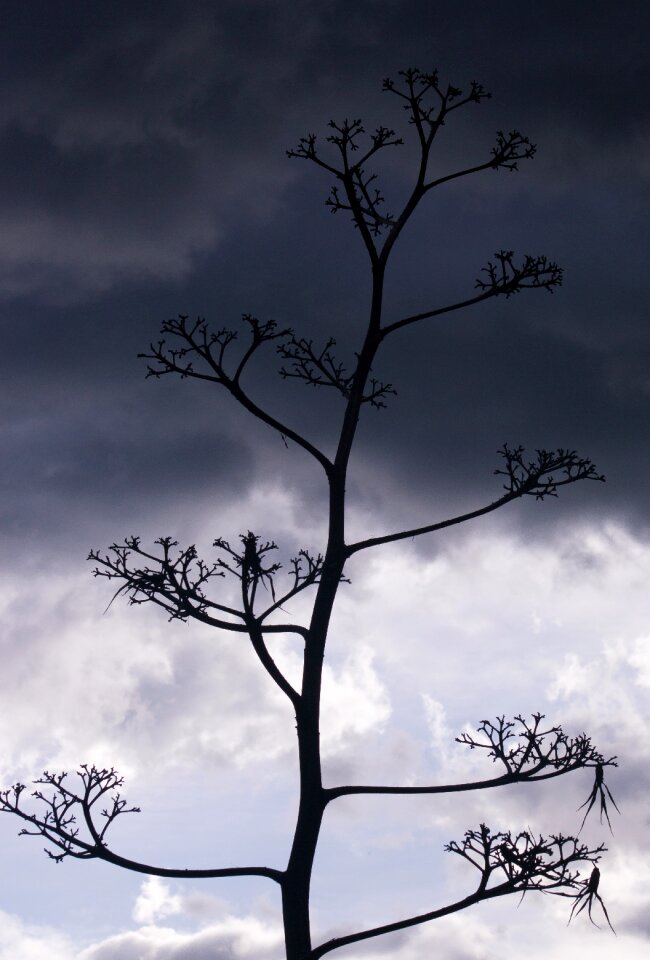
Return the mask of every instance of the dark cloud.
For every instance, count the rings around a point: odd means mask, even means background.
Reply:
[[[2,282],[7,305],[3,344],[4,502],[7,531],[52,530],[60,518],[86,538],[92,519],[170,513],[174,499],[204,504],[209,495],[280,475],[292,490],[306,480],[301,509],[312,510],[324,495],[301,455],[246,424],[227,399],[191,383],[142,383],[135,359],[167,316],[180,312],[205,316],[217,327],[236,327],[244,310],[274,318],[317,340],[336,335],[342,359],[352,364],[367,306],[369,276],[361,244],[342,213],[333,218],[322,206],[330,185],[323,172],[284,157],[284,150],[310,129],[325,135],[328,117],[363,115],[369,123],[400,123],[400,110],[380,89],[380,78],[406,65],[440,63],[443,75],[463,85],[475,76],[494,91],[494,99],[448,125],[438,161],[441,171],[488,155],[496,128],[518,126],[539,143],[539,157],[516,175],[491,173],[447,187],[419,212],[397,249],[386,293],[386,314],[395,317],[468,296],[485,261],[501,247],[555,257],[566,269],[566,285],[552,297],[534,293],[404,331],[386,344],[375,371],[399,390],[386,412],[366,411],[351,490],[360,503],[376,502],[386,522],[416,522],[432,508],[467,509],[497,493],[495,451],[503,442],[576,447],[597,462],[610,484],[568,491],[560,504],[512,511],[525,524],[572,512],[620,516],[637,525],[648,512],[643,470],[648,431],[648,335],[643,278],[646,229],[641,203],[648,173],[645,52],[639,28],[644,5],[593,3],[589,13],[553,2],[534,14],[520,5],[384,3],[290,5],[252,2],[220,4],[114,4],[107,10],[81,4],[22,5],[7,31],[0,133],[4,144]],[[331,449],[340,413],[338,398],[279,381],[273,352],[254,368],[249,385],[255,396]],[[389,156],[382,183],[395,209],[413,177],[412,150]]]

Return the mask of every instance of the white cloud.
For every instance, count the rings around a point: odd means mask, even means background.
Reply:
[[[447,766],[450,760],[450,753],[455,734],[448,726],[444,705],[427,694],[421,695],[430,736],[431,747],[443,766]]]
[[[614,838],[592,813],[584,835],[611,848],[603,862],[603,889],[614,925],[632,960],[643,955],[647,844],[648,602],[650,547],[620,527],[564,529],[558,542],[525,542],[510,535],[469,536],[430,561],[409,549],[387,549],[353,572],[353,586],[343,588],[331,635],[331,657],[327,663],[322,734],[328,757],[327,784],[346,781],[423,783],[462,779],[469,762],[480,776],[492,776],[494,768],[452,741],[457,732],[495,714],[541,709],[573,735],[585,729],[605,754],[618,754],[621,767],[608,777],[622,815],[613,815]],[[132,773],[154,773],[139,829],[147,850],[158,843],[155,803],[162,803],[172,844],[162,859],[177,863],[188,828],[181,790],[172,805],[155,767],[184,770],[182,783],[220,789],[221,771],[230,771],[223,803],[234,808],[214,826],[218,859],[238,851],[251,863],[265,831],[276,838],[266,851],[281,864],[293,821],[287,791],[264,798],[263,822],[244,832],[253,815],[237,797],[233,782],[241,776],[244,791],[257,790],[270,755],[277,784],[293,777],[294,725],[290,709],[244,645],[115,605],[104,619],[97,615],[106,599],[91,590],[81,593],[63,575],[40,592],[3,582],[5,616],[19,625],[2,639],[16,648],[4,661],[1,739],[6,768],[89,758],[132,767]],[[371,924],[410,910],[413,902],[444,902],[451,888],[461,894],[473,878],[450,866],[442,844],[485,819],[497,828],[577,829],[591,779],[579,776],[543,785],[428,799],[335,804],[328,813],[315,886],[319,930],[342,923],[343,872],[354,868],[347,895],[351,923],[355,923],[357,897],[364,891],[363,914]],[[135,909],[136,922],[145,926],[89,946],[79,960],[177,960],[210,950],[225,957],[279,957],[277,927],[242,907],[239,920],[208,890],[190,895],[175,885],[149,880],[141,888]],[[612,947],[585,923],[575,922],[566,931],[566,905],[528,898],[518,913],[512,902],[493,915],[507,924],[508,950],[523,942],[533,960],[549,954],[562,960],[585,943],[597,958]],[[399,960],[415,960],[435,946],[462,960],[492,960],[501,948],[489,915],[480,911],[454,926],[414,934],[393,947]],[[277,647],[279,663],[296,672],[299,648],[291,642]],[[277,495],[278,514],[291,532],[296,521]],[[75,889],[87,867],[60,876]],[[358,948],[366,956],[385,954],[380,944]],[[206,828],[197,828],[193,842],[203,851]],[[189,921],[201,928],[191,934],[183,928]],[[231,895],[227,881],[215,890]],[[259,496],[260,520],[266,498]]]
[[[179,895],[171,893],[168,885],[158,877],[153,876],[144,881],[135,903],[133,911],[133,919],[140,924],[150,925],[159,919],[182,912],[182,902]]]
[[[206,890],[195,887],[188,889],[187,885],[177,882],[170,884],[157,877],[149,877],[142,883],[134,905],[132,916],[136,923],[154,927],[160,919],[174,915],[181,915],[203,928],[232,915],[232,909],[228,901]],[[261,919],[269,912],[264,902],[259,903]]]
[[[621,636],[634,643],[637,658],[642,656],[639,638],[646,626],[648,612],[647,585],[650,568],[650,548],[620,527],[608,526],[602,529],[564,529],[561,540],[526,543],[512,535],[468,535],[455,542],[443,541],[443,551],[431,562],[404,548],[387,548],[377,551],[364,570],[360,564],[353,574],[355,595],[342,597],[351,618],[345,629],[371,645],[379,663],[388,665],[393,689],[404,684],[442,703],[453,718],[476,702],[478,711],[464,717],[468,721],[480,720],[488,703],[499,709],[500,698],[516,699],[523,713],[535,709],[565,656],[595,650]]]
[[[281,930],[277,924],[252,917],[227,916],[221,921],[195,932],[180,932],[168,927],[148,926],[132,932],[118,934],[81,951],[77,960],[208,960],[213,957],[223,960],[280,960],[283,954]]]
[[[59,768],[87,761],[119,767],[124,774],[156,767],[222,763],[240,765],[278,757],[292,748],[289,703],[267,678],[251,648],[238,637],[214,637],[209,629],[169,623],[156,611],[141,611],[116,602],[104,618],[100,615],[107,596],[94,585],[88,586],[87,575],[44,582],[35,601],[32,584],[3,584],[5,615],[12,620],[4,639],[9,649],[1,681],[4,709],[0,724],[3,780],[28,777],[45,766]]]
[[[42,960],[46,957],[50,960],[73,960],[74,952],[72,944],[65,934],[48,927],[24,923],[20,918],[0,910],[0,960]]]
[[[388,955],[395,960],[419,960],[427,956],[444,956],[446,960],[496,960],[504,956],[525,956],[534,960],[539,960],[551,956],[556,960],[574,960],[577,955],[588,955],[591,960],[606,960],[614,955],[623,957],[627,960],[641,960],[646,956],[647,944],[634,935],[614,937],[599,930],[586,930],[573,925],[568,930],[563,922],[567,907],[563,900],[564,913],[559,917],[551,917],[551,904],[547,903],[549,910],[541,909],[538,897],[533,907],[517,911],[513,903],[490,904],[486,909],[470,910],[446,919],[423,925],[399,939],[383,943],[379,940],[367,942],[358,954],[369,960],[380,960]]]
[[[374,730],[383,728],[390,715],[390,701],[386,690],[373,665],[373,652],[363,644],[356,649],[335,669],[326,665],[323,672],[322,717],[322,745],[324,758],[339,752],[357,738]]]

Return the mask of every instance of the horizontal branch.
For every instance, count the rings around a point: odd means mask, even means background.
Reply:
[[[259,544],[259,538],[250,532],[241,537],[243,549],[237,552],[223,539],[216,539],[212,545],[230,558],[230,563],[220,557],[212,564],[205,563],[198,555],[195,545],[173,552],[179,543],[170,537],[159,537],[154,543],[161,548],[161,555],[143,549],[139,536],[129,536],[121,544],[113,543],[106,554],[91,549],[88,559],[99,565],[93,570],[93,576],[124,581],[111,600],[124,593],[132,605],[152,602],[164,609],[172,619],[187,620],[191,618],[229,632],[248,633],[255,595],[260,584],[269,589],[273,602],[255,619],[259,624],[282,603],[286,602],[318,580],[322,558],[312,556],[304,550],[291,560],[293,584],[277,601],[272,579],[280,569],[279,563],[264,567],[262,560],[265,553],[277,547],[273,543]],[[242,584],[246,609],[242,610],[217,602],[206,596],[205,589],[211,580],[228,575],[234,575]],[[297,624],[262,625],[262,633],[296,633],[306,638],[307,629]],[[215,615],[215,610],[238,620],[227,620]],[[139,567],[140,557],[146,562]]]
[[[38,788],[30,794],[36,809],[27,809],[22,805],[26,786],[19,782],[9,789],[0,791],[0,812],[15,814],[25,825],[19,834],[43,837],[54,849],[44,848],[47,855],[58,864],[68,857],[75,859],[99,859],[138,873],[163,877],[193,879],[245,876],[264,876],[278,883],[282,882],[283,872],[269,867],[237,867],[202,869],[157,867],[121,856],[108,848],[105,838],[107,830],[121,815],[140,812],[140,807],[128,807],[119,792],[124,781],[114,769],[100,768],[84,764],[76,771],[82,790],[75,790],[67,785],[68,774],[45,772],[33,782]],[[94,819],[94,809],[100,801],[107,805],[97,815],[104,823],[100,827]],[[85,825],[86,831],[85,837],[80,834],[81,824]]]
[[[282,634],[291,633],[299,636],[306,640],[309,634],[308,628],[296,623],[281,623],[267,624],[262,621],[276,610],[285,598],[282,598],[257,617],[255,622],[259,625],[260,632],[264,635],[271,634]],[[188,616],[197,621],[228,632],[235,632],[250,635],[250,629],[246,623],[236,623],[219,619],[203,611],[193,610]],[[153,597],[150,597],[151,602],[155,603],[170,614],[170,619],[178,619],[172,607]]]
[[[229,632],[233,632],[250,635],[249,627],[244,623],[235,623],[219,619],[203,612],[196,611],[191,613],[191,618],[206,625]],[[273,634],[285,634],[290,633],[295,634],[306,640],[309,634],[308,628],[296,623],[286,623],[266,624],[261,622],[261,618],[258,618],[262,635]],[[171,606],[167,606],[164,602],[155,598],[149,599],[170,614],[170,619],[177,619]],[[267,616],[267,611],[263,616]]]
[[[554,288],[561,285],[563,276],[562,269],[554,262],[549,260],[544,256],[533,256],[527,253],[519,265],[515,264],[513,251],[502,250],[494,253],[494,261],[489,261],[476,280],[475,286],[482,291],[475,296],[456,303],[409,316],[384,326],[381,331],[382,338],[400,328],[426,319],[444,315],[484,301],[493,297],[502,296],[508,298],[524,289],[544,289],[552,293]]]
[[[168,868],[158,867],[138,862],[118,855],[106,848],[100,848],[96,854],[97,858],[131,871],[160,877],[184,879],[202,879],[232,877],[255,876],[267,877],[278,883],[282,882],[283,872],[274,868],[253,866],[249,867],[239,867],[208,869],[180,868]]]
[[[618,812],[618,807],[605,781],[605,768],[617,766],[616,756],[607,758],[593,745],[590,737],[583,733],[573,737],[568,736],[560,725],[543,727],[544,714],[534,713],[529,720],[518,714],[512,721],[500,716],[494,721],[482,720],[476,733],[463,732],[455,741],[473,750],[484,751],[491,761],[500,765],[506,771],[500,776],[484,780],[450,784],[417,786],[347,785],[326,789],[324,798],[328,803],[342,796],[365,795],[424,795],[458,793],[550,779],[579,770],[590,769],[594,771],[594,782],[588,797],[579,809],[587,808],[580,831],[591,811],[598,802],[601,822],[604,815],[611,830],[611,824],[607,805],[609,801]]]
[[[528,782],[535,782],[557,777],[573,770],[581,769],[583,765],[577,764],[573,767],[533,775],[525,774],[505,774],[491,779],[450,784],[415,786],[363,785],[347,785],[325,789],[325,799],[327,803],[344,796],[363,795],[419,795],[442,794],[465,792]]]

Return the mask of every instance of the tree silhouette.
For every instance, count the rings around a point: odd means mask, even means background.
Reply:
[[[116,581],[131,604],[155,603],[174,619],[195,620],[222,630],[247,634],[261,663],[295,710],[300,782],[299,808],[288,859],[284,867],[240,866],[200,870],[163,868],[137,862],[114,852],[105,839],[112,823],[121,815],[139,811],[121,798],[122,779],[115,770],[83,765],[74,777],[45,771],[30,795],[22,783],[0,793],[0,808],[23,819],[22,833],[45,837],[53,860],[97,858],[140,873],[179,878],[263,876],[281,886],[287,960],[316,960],[337,948],[432,920],[500,896],[536,892],[571,898],[571,918],[598,901],[599,861],[605,846],[588,847],[576,836],[493,831],[483,823],[445,846],[479,872],[465,898],[421,914],[312,945],[309,900],[312,868],[325,808],[342,796],[367,794],[416,795],[473,791],[544,780],[590,768],[594,773],[594,785],[586,800],[587,816],[597,800],[609,823],[604,772],[617,758],[602,755],[584,733],[570,738],[560,726],[546,726],[541,715],[482,721],[475,736],[464,733],[456,742],[485,753],[499,772],[480,781],[419,786],[379,785],[322,785],[319,735],[322,672],[331,615],[349,558],[365,550],[435,532],[489,513],[527,495],[542,500],[581,479],[604,480],[590,461],[570,449],[540,450],[528,457],[520,446],[503,445],[496,474],[503,478],[501,493],[489,503],[456,516],[350,542],[345,534],[347,469],[364,403],[381,409],[395,390],[370,375],[380,348],[396,331],[499,297],[508,298],[525,289],[553,290],[563,280],[560,267],[545,257],[499,251],[479,272],[474,291],[463,300],[402,317],[383,317],[382,298],[389,256],[415,210],[430,192],[448,182],[485,171],[516,170],[520,161],[532,158],[536,147],[518,131],[498,132],[491,153],[463,169],[430,179],[428,162],[436,138],[453,113],[491,96],[475,81],[466,92],[440,82],[437,73],[409,69],[383,82],[384,91],[400,100],[419,149],[419,162],[409,196],[399,214],[388,213],[370,165],[380,151],[403,144],[393,129],[381,126],[368,135],[359,119],[331,122],[323,151],[314,133],[302,138],[288,156],[316,165],[335,180],[326,203],[332,213],[347,212],[369,256],[372,284],[367,325],[358,334],[358,349],[347,367],[337,359],[331,337],[320,347],[298,333],[246,314],[244,343],[231,329],[212,331],[206,322],[182,316],[163,323],[162,336],[145,354],[150,378],[175,374],[221,387],[250,414],[315,460],[325,474],[329,491],[327,540],[321,555],[302,550],[290,562],[288,581],[281,576],[274,543],[249,530],[233,545],[221,538],[214,541],[215,557],[210,562],[165,536],[146,549],[135,535],[111,546],[106,553],[91,551],[95,575]],[[314,387],[329,387],[342,396],[343,412],[333,456],[262,406],[250,395],[244,378],[252,357],[272,343],[284,364],[279,373]],[[270,634],[296,634],[304,643],[301,681],[295,687],[279,668],[266,644]],[[306,625],[282,620],[293,598],[306,591],[313,593],[311,615]],[[237,606],[220,601],[217,587],[223,577],[239,581]]]

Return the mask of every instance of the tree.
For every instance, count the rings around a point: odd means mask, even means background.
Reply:
[[[138,811],[121,796],[123,781],[115,770],[81,765],[74,787],[65,773],[44,772],[29,800],[22,783],[0,793],[0,808],[23,819],[22,833],[45,837],[49,856],[58,862],[68,857],[103,860],[129,870],[164,877],[189,878],[263,876],[281,886],[287,960],[316,960],[337,948],[448,915],[482,901],[514,893],[540,892],[572,899],[571,918],[586,909],[590,918],[596,900],[610,921],[598,891],[599,861],[605,846],[590,848],[576,835],[537,836],[530,832],[491,831],[484,823],[446,846],[478,871],[478,880],[464,899],[418,915],[312,945],[309,914],[310,881],[324,810],[340,797],[360,794],[415,795],[472,791],[555,778],[584,768],[594,771],[594,784],[585,804],[585,818],[597,803],[609,824],[608,801],[615,805],[604,779],[604,770],[617,762],[599,752],[585,733],[570,738],[560,726],[544,724],[542,715],[482,721],[475,735],[463,734],[456,741],[484,753],[497,764],[498,775],[480,781],[419,786],[361,785],[323,786],[319,742],[320,697],[323,665],[332,611],[351,556],[402,540],[423,536],[495,511],[524,496],[542,500],[580,480],[604,480],[591,461],[570,449],[540,450],[528,458],[520,446],[503,445],[496,474],[503,479],[502,493],[490,503],[457,516],[351,542],[346,538],[346,477],[363,405],[382,408],[394,390],[371,375],[379,349],[400,330],[499,297],[509,298],[525,289],[553,291],[562,281],[562,270],[548,258],[501,251],[480,271],[473,293],[461,301],[386,320],[382,308],[384,282],[391,253],[417,207],[430,192],[453,180],[489,171],[517,170],[519,161],[532,158],[536,147],[518,131],[498,132],[490,155],[460,170],[430,179],[429,160],[436,139],[452,113],[491,96],[475,81],[466,92],[440,82],[437,73],[408,69],[382,87],[403,104],[419,153],[419,163],[410,194],[399,214],[388,213],[370,165],[378,153],[404,143],[391,128],[380,126],[368,137],[360,119],[331,122],[323,153],[314,134],[304,137],[287,156],[314,164],[335,179],[326,203],[332,212],[348,212],[366,251],[373,280],[368,317],[349,371],[336,357],[331,337],[320,347],[291,330],[244,314],[245,344],[238,350],[238,333],[224,328],[213,332],[206,323],[183,315],[162,324],[162,338],[145,353],[150,378],[174,374],[223,388],[246,411],[315,460],[325,475],[329,492],[327,541],[321,554],[302,550],[290,562],[288,583],[281,587],[279,563],[273,560],[276,544],[249,530],[234,544],[216,538],[214,561],[201,560],[194,545],[183,547],[166,536],[147,549],[135,535],[90,556],[97,576],[115,580],[131,604],[155,603],[173,620],[196,620],[220,630],[245,633],[268,675],[290,701],[295,712],[300,780],[299,810],[286,867],[242,866],[199,870],[163,868],[140,863],[114,852],[107,843],[107,830],[120,815]],[[252,357],[272,343],[284,362],[280,374],[315,387],[329,387],[342,396],[343,412],[333,457],[302,433],[275,417],[249,393],[244,378]],[[266,642],[274,634],[294,634],[304,642],[301,684],[294,686],[278,667]],[[314,595],[308,624],[284,621],[290,602],[306,590]],[[239,606],[220,601],[216,586],[224,576],[238,581]]]

